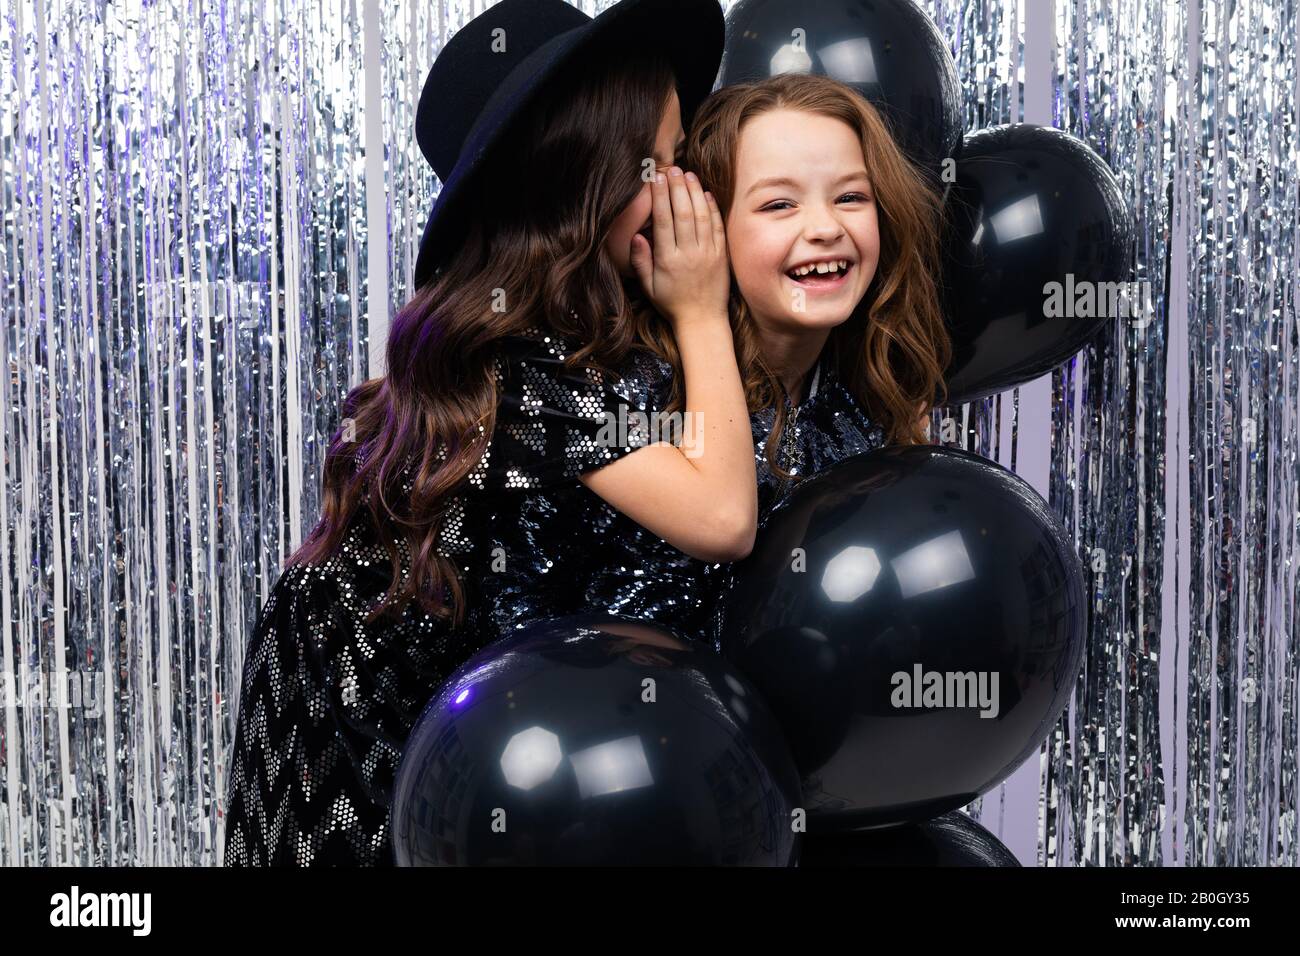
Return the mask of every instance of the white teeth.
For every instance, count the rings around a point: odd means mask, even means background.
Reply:
[[[813,264],[804,265],[790,270],[793,275],[801,277],[815,272],[821,274],[832,273],[848,269],[848,261],[843,259],[828,261],[824,261]]]

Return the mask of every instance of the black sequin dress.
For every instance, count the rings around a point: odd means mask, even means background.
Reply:
[[[768,465],[765,452],[766,442],[774,426],[776,411],[773,407],[751,414],[751,428],[755,445],[760,522],[790,493],[800,480],[823,471],[840,460],[884,446],[886,439],[884,430],[869,417],[838,377],[826,352],[812,370],[808,397],[796,407],[787,402],[785,427],[779,440],[778,463],[791,477],[780,479]]]
[[[366,624],[364,618],[391,582],[391,565],[373,529],[358,519],[339,553],[320,565],[291,567],[278,579],[262,611],[245,660],[227,794],[225,865],[392,865],[388,801],[402,748],[425,704],[455,668],[504,631],[536,620],[596,609],[656,622],[687,639],[714,641],[712,613],[729,568],[692,559],[611,507],[578,481],[578,477],[652,441],[656,430],[645,427],[666,404],[673,369],[655,356],[638,352],[616,378],[561,368],[569,347],[557,338],[534,332],[505,342],[497,364],[500,401],[492,441],[452,506],[440,547],[460,566],[467,597],[464,624],[454,629],[410,606],[398,622]],[[883,443],[883,437],[821,361],[808,397],[788,419],[780,460],[797,478]],[[763,451],[775,415],[771,408],[752,415],[761,517],[790,490],[769,471]]]
[[[440,546],[460,567],[467,598],[463,625],[455,628],[410,606],[400,620],[368,625],[363,619],[391,583],[391,564],[369,521],[355,521],[341,550],[321,565],[291,567],[281,575],[264,606],[246,654],[227,792],[224,857],[226,865],[392,865],[387,813],[390,793],[404,743],[423,707],[457,666],[505,630],[534,620],[597,609],[659,622],[687,638],[702,638],[710,605],[694,585],[706,567],[623,515],[578,481],[578,477],[652,441],[654,418],[671,390],[671,366],[648,353],[636,353],[617,377],[561,367],[569,347],[559,339],[534,330],[504,342],[496,364],[500,401],[490,445],[453,503]],[[405,573],[410,553],[399,543]]]

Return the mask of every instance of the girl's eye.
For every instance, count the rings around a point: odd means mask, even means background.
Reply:
[[[839,199],[855,202],[871,202],[870,197],[862,193],[856,192],[842,195]],[[791,207],[793,204],[785,200],[777,200],[763,207],[758,211],[776,211],[782,208]]]

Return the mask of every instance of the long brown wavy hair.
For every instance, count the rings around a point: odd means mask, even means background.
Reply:
[[[901,152],[880,113],[854,89],[828,77],[804,74],[782,74],[760,81],[730,86],[714,92],[698,110],[689,133],[686,163],[714,194],[725,218],[734,198],[737,147],[743,126],[758,114],[777,109],[799,110],[841,120],[857,133],[878,208],[880,256],[875,275],[854,315],[832,331],[826,343],[841,381],[893,443],[922,443],[927,440],[917,420],[934,407],[939,391],[948,396],[942,373],[950,360],[951,342],[941,315],[938,290],[940,199],[927,178]],[[751,411],[775,406],[777,420],[765,448],[768,462],[776,474],[786,477],[775,458],[785,420],[785,388],[760,351],[755,322],[733,278],[730,311],[738,361]]]
[[[651,156],[663,112],[674,88],[674,75],[666,60],[608,52],[569,67],[510,132],[510,140],[492,151],[471,189],[464,235],[392,321],[387,344],[387,372],[353,388],[342,405],[342,425],[334,434],[324,462],[321,519],[287,564],[319,564],[338,551],[360,509],[364,509],[391,559],[394,581],[366,619],[400,613],[413,599],[427,613],[459,623],[464,619],[463,593],[453,560],[439,548],[440,535],[455,518],[454,496],[485,451],[493,431],[498,399],[493,363],[502,339],[533,326],[548,328],[576,345],[568,363],[607,371],[620,365],[631,348],[643,347],[678,365],[669,326],[649,307],[634,280],[625,280],[602,245],[613,222],[642,189],[642,160]],[[401,550],[410,563],[404,575]]]

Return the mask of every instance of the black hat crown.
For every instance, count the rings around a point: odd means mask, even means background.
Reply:
[[[448,178],[476,120],[486,112],[489,103],[504,87],[510,74],[534,53],[563,34],[591,23],[592,19],[563,0],[503,0],[459,29],[446,43],[427,74],[416,114],[416,135],[421,151],[441,181]]]
[[[617,50],[659,52],[673,65],[684,124],[711,89],[722,57],[725,28],[718,0],[621,0],[593,19],[563,0],[502,0],[455,32],[438,54],[426,78],[416,112],[416,138],[422,152],[441,181],[442,187],[423,233],[414,280],[418,288],[432,276],[437,259],[450,245],[468,212],[462,200],[486,153],[497,147],[514,119],[523,114],[563,67],[579,61],[595,46]]]

